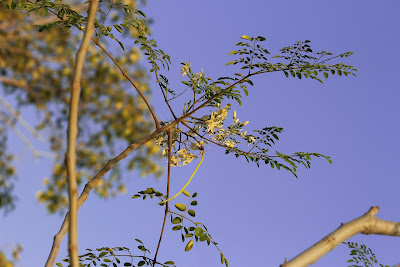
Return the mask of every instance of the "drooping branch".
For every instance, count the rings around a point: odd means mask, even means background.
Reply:
[[[285,262],[281,267],[301,267],[308,266],[312,264],[346,240],[355,235],[360,234],[364,234],[368,235],[372,234],[394,236],[400,236],[400,223],[380,219],[375,216],[379,210],[378,205],[370,208],[368,212],[361,216],[345,224],[341,224],[339,228],[328,235],[308,249],[289,261]]]
[[[89,6],[87,26],[83,38],[81,45],[76,55],[76,59],[75,64],[71,89],[70,105],[69,110],[68,132],[67,145],[67,152],[65,158],[67,168],[68,182],[69,207],[71,219],[69,222],[69,243],[68,248],[72,267],[79,267],[77,230],[78,224],[77,218],[78,204],[77,206],[78,198],[76,175],[76,142],[78,130],[78,116],[79,102],[81,87],[81,80],[82,70],[85,62],[85,58],[90,41],[90,39],[94,31],[94,22],[99,0],[91,0]]]

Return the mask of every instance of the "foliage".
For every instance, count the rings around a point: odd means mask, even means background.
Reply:
[[[6,257],[6,253],[3,252],[5,251],[0,251],[0,266],[5,267],[12,267],[17,266],[17,262],[19,261],[19,255],[20,253],[23,249],[21,245],[17,244],[12,250],[12,255],[11,259],[10,259]]]
[[[14,156],[7,154],[6,150],[7,140],[7,136],[4,134],[5,128],[0,128],[0,208],[4,208],[6,213],[13,209],[15,206],[15,201],[16,197],[12,193],[14,187],[15,173],[15,169],[12,167],[11,162]]]
[[[143,256],[133,255],[132,254],[129,248],[125,247],[112,247],[114,248],[104,247],[93,250],[91,249],[85,249],[89,251],[85,254],[79,256],[80,265],[89,267],[92,266],[97,266],[98,263],[100,267],[101,266],[111,266],[115,267],[119,265],[120,266],[153,266],[153,260],[145,255],[146,253],[150,254],[150,251],[146,248],[141,240],[135,239],[139,244],[138,248],[143,254]],[[172,261],[167,261],[163,263],[156,263],[164,267],[175,267],[175,263]],[[70,262],[68,258],[62,260],[67,263]],[[63,266],[63,263],[57,263],[56,266]],[[125,260],[121,260],[122,257]],[[125,259],[128,258],[128,261]]]
[[[80,13],[86,12],[86,6],[75,2],[69,5],[62,1],[13,1],[2,1],[0,8],[0,81],[5,94],[18,103],[18,111],[32,106],[38,111],[41,118],[36,127],[42,135],[49,136],[50,150],[56,154],[52,176],[44,179],[44,189],[37,194],[39,201],[44,202],[50,212],[63,212],[67,204],[65,192],[67,184],[64,162],[65,141],[69,101],[68,97],[75,48],[81,37],[79,30],[70,28],[73,20],[77,22],[83,18]],[[149,114],[143,102],[132,91],[128,90],[126,80],[113,66],[102,51],[91,45],[83,74],[81,104],[79,108],[78,167],[78,180],[80,184],[94,175],[120,148],[141,138],[151,131],[153,125],[149,121]],[[137,36],[137,31],[125,31],[119,35],[120,27],[116,22],[124,19],[127,10],[136,10],[137,2],[127,1],[126,5],[120,3],[110,7],[106,1],[101,4],[106,11],[101,14],[103,24],[98,24],[98,32],[109,37],[113,36],[109,27],[114,26],[115,36]],[[119,51],[115,58],[134,79],[146,95],[150,95],[147,76],[143,68],[137,64],[142,55],[137,47],[127,47],[125,51]],[[139,149],[126,165],[127,170],[138,169],[141,175],[155,174],[160,177],[163,169],[155,163],[159,151],[158,147],[149,143]],[[5,141],[2,145],[1,165],[5,166],[0,181],[1,198],[0,207],[12,208],[15,198],[12,194],[14,174],[11,161],[12,155],[6,156]],[[121,170],[116,169],[95,190],[99,196],[108,197],[119,192],[126,192]],[[1,139],[6,140],[7,135],[6,130],[1,130]],[[28,17],[23,14],[20,9],[31,11]],[[103,37],[104,45],[111,43]],[[4,120],[0,120],[1,125],[5,124]],[[56,17],[50,12],[56,12]],[[149,22],[143,21],[144,25]]]
[[[170,209],[169,194],[171,167],[184,166],[204,155],[207,146],[213,144],[223,148],[226,152],[253,162],[258,166],[263,162],[273,168],[286,170],[295,175],[300,165],[310,169],[312,157],[321,157],[331,162],[330,157],[314,152],[297,152],[286,154],[278,151],[270,152],[283,130],[280,126],[269,126],[253,130],[253,134],[248,133],[249,121],[239,121],[236,111],[231,111],[232,101],[242,104],[242,94],[248,95],[248,85],[254,85],[250,77],[275,72],[282,72],[286,77],[309,78],[322,82],[318,75],[323,75],[326,79],[331,75],[347,76],[358,71],[351,66],[341,63],[329,64],[336,59],[349,57],[351,52],[334,55],[327,51],[313,52],[309,39],[281,49],[278,55],[270,57],[270,51],[261,45],[267,38],[242,35],[242,41],[235,45],[240,49],[229,52],[237,58],[226,64],[235,67],[233,74],[217,78],[208,77],[203,70],[196,72],[192,70],[190,62],[183,62],[181,69],[183,88],[173,88],[164,72],[169,70],[170,58],[150,36],[146,14],[126,4],[103,1],[98,11],[93,42],[103,51],[98,51],[91,47],[87,58],[90,64],[84,72],[82,100],[79,125],[81,133],[79,138],[77,166],[79,178],[90,177],[105,165],[108,154],[115,152],[115,140],[123,140],[130,144],[129,148],[133,150],[144,145],[146,149],[129,161],[128,167],[136,167],[151,173],[160,171],[147,155],[154,155],[159,149],[168,160],[168,176],[166,193],[151,188],[138,192],[133,198],[158,198],[161,202],[157,204],[165,208],[164,222],[154,260],[145,255],[150,252],[139,239],[139,250],[144,252],[144,256],[133,256],[126,247],[109,248],[105,247],[93,250],[79,257],[80,262],[86,266],[96,265],[98,261],[101,266],[116,266],[121,263],[120,256],[140,259],[137,266],[148,265],[174,266],[174,262],[157,263],[156,258],[163,234],[166,218],[170,217],[173,231],[179,231],[182,241],[186,243],[185,251],[190,251],[196,241],[214,245],[220,251],[221,263],[228,267],[228,262],[204,224],[194,221],[197,193],[191,194],[183,188],[181,193],[189,199],[184,203],[175,203],[176,212]],[[67,75],[62,76],[62,70],[73,64],[67,60],[71,57],[64,57],[65,62],[53,62],[43,67],[46,72],[46,79],[25,73],[29,89],[22,90],[9,84],[5,92],[18,96],[19,106],[33,105],[43,110],[45,116],[41,125],[53,126],[56,138],[52,137],[53,150],[59,152],[64,150],[63,141],[67,118],[68,90]],[[49,41],[54,42],[53,35],[59,36],[54,45],[55,51],[64,44],[73,45],[78,41],[79,32],[86,28],[87,18],[63,2],[45,0],[18,2],[12,1],[6,5],[12,9],[18,8],[28,13],[43,15],[54,14],[55,20],[38,25],[39,34],[49,33]],[[144,53],[171,114],[169,121],[159,122],[146,100],[148,96],[141,93],[146,87],[146,76],[140,71],[124,71],[122,65],[135,63],[126,60],[140,48]],[[50,194],[40,193],[39,199],[50,202],[50,210],[55,211],[61,201],[52,199],[60,194],[66,183],[64,165],[59,162],[55,169],[52,180],[47,183]],[[115,57],[101,44],[114,40],[125,50],[124,35],[136,40],[132,43],[139,45]],[[119,180],[112,175],[96,190],[104,196]],[[125,77],[140,95],[142,100],[132,97],[123,86]],[[172,108],[171,103],[179,97],[184,103],[180,114]],[[110,12],[120,12],[122,20],[118,18],[108,23],[106,19]],[[146,108],[151,112],[156,129],[150,134],[152,123]],[[63,59],[64,53],[46,51],[46,55],[58,55]],[[112,68],[105,60],[107,55],[117,67]],[[26,49],[31,50],[32,40],[26,40]],[[22,71],[34,73],[35,68],[28,69],[21,66]],[[126,253],[116,256],[116,251]],[[70,34],[66,40],[64,32]],[[123,264],[127,267],[132,261]],[[8,75],[15,75],[12,70]]]
[[[372,267],[376,264],[379,264],[380,267],[389,267],[389,265],[385,265],[378,263],[378,261],[375,255],[370,248],[363,244],[362,243],[359,247],[358,243],[350,242],[343,242],[343,244],[346,244],[351,249],[350,256],[352,256],[352,258],[346,262],[352,262],[356,263],[348,266],[349,267],[361,267],[363,266],[368,267]],[[359,263],[364,264],[362,265],[358,265]]]

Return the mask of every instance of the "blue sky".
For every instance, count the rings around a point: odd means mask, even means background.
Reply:
[[[347,222],[363,214],[373,205],[381,206],[378,218],[400,222],[398,199],[400,184],[398,170],[399,163],[400,105],[398,63],[400,58],[397,51],[399,42],[400,2],[396,1],[235,1],[165,1],[150,1],[144,10],[148,16],[154,18],[153,36],[164,51],[171,56],[173,62],[170,73],[165,73],[177,88],[180,84],[180,61],[191,61],[194,72],[203,69],[207,76],[218,77],[232,74],[234,69],[224,65],[232,59],[228,55],[243,34],[266,36],[265,46],[274,52],[299,40],[309,39],[314,50],[326,50],[336,53],[351,51],[355,54],[343,62],[355,66],[359,71],[357,77],[331,77],[323,84],[310,80],[287,79],[280,73],[253,78],[254,85],[240,107],[234,106],[241,121],[250,120],[249,128],[257,129],[271,124],[285,128],[277,149],[288,154],[295,151],[318,152],[332,156],[332,165],[321,159],[314,159],[311,170],[299,169],[299,180],[289,173],[262,166],[258,168],[242,159],[224,155],[224,151],[215,147],[208,147],[204,162],[187,191],[199,193],[196,219],[205,223],[232,266],[278,266],[287,258],[292,258],[338,227],[341,222]],[[107,246],[137,247],[134,238],[141,238],[154,253],[162,221],[163,211],[152,202],[129,199],[136,192],[151,186],[161,190],[165,187],[165,179],[140,178],[135,173],[126,175],[128,194],[106,202],[92,195],[80,210],[80,249]],[[51,163],[44,161],[34,162],[30,154],[17,139],[13,139],[14,149],[19,152],[18,162],[19,182],[16,190],[20,199],[16,212],[0,219],[0,248],[6,248],[14,242],[20,242],[25,248],[20,266],[41,266],[47,257],[54,234],[58,231],[62,218],[57,216],[48,216],[44,208],[35,201],[34,194],[39,190],[42,177],[50,175]],[[160,260],[174,260],[178,266],[220,266],[218,250],[201,243],[195,245],[193,250],[187,253],[178,233],[170,231],[168,224],[159,255]],[[392,265],[400,263],[400,239],[386,236],[356,236],[349,240],[369,245],[382,263]],[[312,266],[347,266],[349,251],[343,244]],[[193,163],[186,168],[173,168],[172,191],[177,193],[195,167]],[[155,89],[151,100],[158,114],[166,114],[167,110]],[[62,258],[66,253],[66,238],[60,253]]]

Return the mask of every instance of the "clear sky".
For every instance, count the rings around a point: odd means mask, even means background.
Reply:
[[[294,1],[238,0],[222,1],[165,1],[150,1],[143,11],[154,19],[153,36],[164,51],[171,56],[173,62],[170,73],[165,73],[176,87],[180,86],[180,61],[191,61],[194,72],[203,69],[207,76],[218,77],[232,74],[233,69],[224,64],[230,60],[229,53],[244,34],[266,36],[266,47],[275,52],[299,40],[309,39],[314,50],[326,50],[336,53],[351,51],[355,54],[343,62],[355,66],[359,71],[357,77],[331,77],[323,85],[313,80],[287,79],[280,73],[256,78],[241,106],[234,106],[241,121],[250,120],[249,128],[258,129],[271,124],[285,128],[278,146],[279,150],[288,154],[298,151],[323,153],[332,157],[333,166],[321,159],[314,159],[311,170],[299,169],[299,180],[289,173],[264,166],[258,168],[242,159],[224,155],[224,151],[215,147],[208,147],[204,162],[187,191],[199,193],[196,219],[205,223],[232,266],[278,266],[287,258],[292,258],[338,227],[341,222],[347,222],[363,214],[373,205],[380,205],[379,218],[400,222],[399,194],[400,182],[398,173],[400,141],[400,105],[399,52],[400,1]],[[128,194],[106,202],[92,195],[79,211],[80,250],[105,246],[126,246],[132,248],[137,246],[133,238],[140,238],[154,252],[162,222],[163,210],[150,201],[130,200],[131,195],[150,186],[164,191],[166,179],[138,178],[135,173],[126,175]],[[6,248],[17,241],[24,246],[20,266],[42,266],[48,254],[54,234],[58,231],[63,218],[56,216],[48,216],[44,208],[35,201],[34,194],[39,190],[42,177],[50,175],[51,165],[45,161],[34,162],[30,154],[16,138],[12,146],[20,153],[17,164],[19,176],[16,192],[20,198],[16,212],[0,219],[0,248]],[[185,253],[179,234],[168,230],[172,227],[168,224],[159,255],[160,261],[173,260],[181,267],[221,266],[217,249],[198,242],[191,251]],[[374,251],[381,263],[392,265],[400,263],[400,238],[385,236],[357,236],[349,240],[366,244]],[[312,266],[328,267],[347,266],[349,249],[342,245]],[[173,168],[172,192],[177,192],[187,180],[195,165],[184,168]],[[158,114],[167,114],[158,91],[154,90],[152,101]],[[66,255],[65,238],[59,259]]]

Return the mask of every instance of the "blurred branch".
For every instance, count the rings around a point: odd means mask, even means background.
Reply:
[[[28,91],[31,90],[31,86],[30,88],[26,83],[18,81],[14,79],[9,78],[2,76],[0,76],[0,82],[5,84],[14,86],[22,88]]]
[[[32,153],[34,157],[39,157],[56,158],[57,156],[56,154],[49,152],[36,150],[35,148],[24,134],[12,123],[10,118],[9,118],[1,112],[0,113],[0,119],[10,127],[17,136],[25,145]]]
[[[5,99],[0,96],[0,104],[7,109],[16,120],[28,131],[34,136],[42,142],[46,142],[44,140],[39,134],[28,122],[24,120],[21,116]]]

